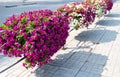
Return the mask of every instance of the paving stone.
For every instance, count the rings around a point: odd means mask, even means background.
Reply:
[[[51,77],[74,77],[77,71],[75,70],[70,69],[66,68],[60,68],[60,69],[56,71],[54,75]]]
[[[80,72],[75,76],[78,77],[89,77],[89,73],[85,72]]]
[[[94,77],[101,77],[101,75],[97,74],[95,74]]]

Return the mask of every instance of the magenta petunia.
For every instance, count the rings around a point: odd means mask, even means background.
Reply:
[[[2,51],[5,55],[19,57],[25,57],[25,61],[23,64],[26,68],[33,67],[36,65],[38,65],[43,66],[41,65],[48,63],[50,60],[51,62],[51,56],[52,56],[65,44],[67,36],[68,36],[69,24],[69,22],[66,16],[65,16],[60,12],[54,12],[50,10],[39,10],[35,11],[25,12],[19,15],[14,15],[8,18],[5,22],[1,27],[0,31],[4,30],[0,35],[0,45],[2,46],[2,50],[0,50],[1,53]],[[3,47],[2,45],[5,43],[5,44]]]

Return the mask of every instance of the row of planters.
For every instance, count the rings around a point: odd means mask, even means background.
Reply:
[[[93,23],[96,17],[101,17],[107,13],[108,10],[109,12],[112,8],[113,4],[112,0],[87,0],[83,2],[81,2],[69,3],[59,8],[54,12],[50,10],[41,10],[35,11],[25,12],[19,15],[13,15],[6,20],[0,27],[0,52],[10,57],[12,56],[19,57],[23,57],[25,58],[25,62],[23,64],[24,67],[28,68],[33,67],[37,65],[41,66],[51,61],[51,56],[53,56],[66,42],[66,38],[68,37],[69,33],[68,34],[69,26],[70,25],[72,25],[76,30],[83,27],[87,27],[92,23]]]
[[[86,0],[83,2],[77,2],[69,3],[63,6],[62,6],[56,10],[62,12],[66,17],[67,15],[69,22],[70,20],[70,25],[74,27],[75,30],[76,28],[76,30],[80,28],[87,27],[94,22],[95,18],[99,18],[103,16],[112,9],[113,4],[112,0]]]

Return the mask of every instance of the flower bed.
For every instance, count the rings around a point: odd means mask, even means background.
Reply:
[[[68,36],[68,29],[69,29],[67,17],[66,17],[59,12],[53,12],[50,10],[40,10],[38,11],[34,11],[22,13],[21,15],[14,15],[8,18],[2,26],[0,26],[0,30],[4,32],[0,33],[0,46],[2,46],[2,47],[0,51],[1,52],[5,53],[3,54],[5,55],[19,57],[25,57],[25,61],[23,65],[27,68],[29,67],[33,67],[36,65],[42,66],[42,65],[47,63],[52,60],[50,59],[53,54],[55,53],[65,44],[67,36]],[[3,46],[1,45],[6,44]]]

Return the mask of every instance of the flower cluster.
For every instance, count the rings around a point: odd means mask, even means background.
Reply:
[[[69,27],[68,25],[69,23],[66,16],[65,16],[60,12],[53,12],[50,10],[39,10],[37,11],[25,12],[20,15],[14,15],[8,18],[2,26],[0,26],[0,32],[1,30],[0,37],[0,45],[2,49],[0,51],[4,53],[4,55],[19,57],[25,57],[25,61],[23,65],[27,68],[30,67],[35,67],[33,66],[38,65],[40,66],[49,62],[50,60],[51,62],[51,56],[55,53],[65,44],[67,36],[68,36],[68,31]]]
[[[103,0],[106,5],[108,11],[110,11],[112,9],[113,5],[113,1],[111,0]]]
[[[96,13],[96,17],[100,18],[100,17],[104,16],[107,12],[107,2],[104,0],[86,0],[85,2],[89,4],[91,4],[95,6]]]
[[[74,26],[75,29],[77,29],[81,27],[88,27],[89,25],[90,24],[94,22],[96,16],[97,17],[99,18],[103,16],[108,12],[106,11],[110,11],[112,8],[113,4],[112,0],[86,0],[83,2],[74,2],[66,4],[63,6],[58,8],[57,11],[59,11],[63,13],[64,15],[68,16],[69,21],[72,26]]]
[[[73,3],[69,3],[57,9],[57,11],[59,11],[68,16],[68,18],[72,26],[74,26],[75,29],[77,29],[81,27],[88,27],[88,25],[94,21],[95,17],[95,13],[93,7],[89,7],[91,6],[93,6],[83,2],[71,2]]]
[[[95,8],[96,10],[96,15],[97,17],[101,17],[105,15],[107,12],[108,11],[110,11],[111,10],[113,5],[113,1],[111,0],[85,0],[85,2],[93,5],[97,8]]]

